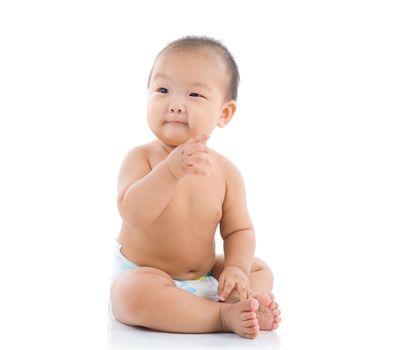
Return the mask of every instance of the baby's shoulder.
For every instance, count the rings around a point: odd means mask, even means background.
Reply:
[[[154,152],[154,146],[153,142],[151,142],[144,144],[135,146],[128,150],[125,156],[126,159],[131,158],[135,158],[133,159],[139,158],[144,160],[148,160]]]
[[[217,162],[219,166],[226,178],[237,176],[240,176],[240,172],[236,165],[230,160],[221,154],[213,150],[212,150]]]
[[[140,145],[133,147],[127,151],[122,162],[121,167],[121,173],[132,173],[137,172],[144,174],[148,173],[152,169],[151,162],[151,155],[153,152],[153,148],[150,143]]]
[[[128,150],[124,156],[124,163],[127,162],[131,162],[131,161],[135,162],[138,160],[145,160],[147,157],[147,151],[144,144],[139,146],[135,146]]]

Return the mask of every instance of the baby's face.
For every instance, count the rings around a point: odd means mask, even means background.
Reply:
[[[222,59],[216,52],[192,51],[168,51],[160,56],[155,63],[150,79],[147,109],[147,118],[149,126],[158,139],[170,146],[177,146],[184,143],[191,137],[203,134],[210,134],[217,125],[224,126],[223,117],[228,111],[229,103],[235,106],[235,101],[225,101],[228,76],[226,66]]]

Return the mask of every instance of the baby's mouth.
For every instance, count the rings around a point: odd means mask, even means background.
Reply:
[[[177,125],[187,125],[187,122],[182,121],[178,120],[169,120],[171,121],[167,121],[163,122],[166,124]]]

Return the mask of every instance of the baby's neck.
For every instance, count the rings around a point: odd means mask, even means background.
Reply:
[[[168,154],[174,150],[177,146],[174,146],[166,144],[163,142],[159,140],[156,140],[156,141],[163,150]]]

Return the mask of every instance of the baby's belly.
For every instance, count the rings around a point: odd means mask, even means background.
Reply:
[[[140,266],[145,266],[157,268],[169,274],[172,278],[180,280],[188,280],[197,278],[203,276],[211,270],[215,262],[215,249],[214,234],[208,231],[204,232],[186,232],[182,230],[178,232],[169,231],[152,233],[140,232],[123,227],[118,239],[122,246],[122,253],[130,260]]]

